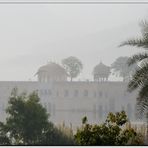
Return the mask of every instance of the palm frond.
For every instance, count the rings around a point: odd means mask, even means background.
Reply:
[[[143,98],[146,97],[148,98],[148,77],[143,84],[139,92],[139,97]]]
[[[128,40],[120,44],[119,47],[127,45],[139,47],[142,47],[146,49],[148,48],[148,22],[146,21],[141,21],[141,24],[140,22],[142,37],[141,38],[133,39]]]
[[[148,23],[145,19],[143,22],[142,20],[140,24],[141,28],[142,35],[144,38],[148,38]]]
[[[139,88],[139,92],[137,100],[137,106],[136,106],[138,114],[139,114],[141,118],[144,115],[148,113],[148,53],[141,53],[133,55],[130,59],[129,57],[128,64],[129,66],[138,63],[136,62],[141,62],[132,78],[128,85],[128,91],[132,91],[138,88]],[[119,47],[128,45],[137,47],[141,47],[145,49],[146,51],[148,48],[148,22],[146,21],[142,21],[140,25],[141,25],[141,30],[142,36],[141,38],[133,39],[128,40],[120,44]]]
[[[119,47],[126,46],[127,45],[139,47],[148,48],[148,39],[146,38],[142,38],[140,39],[132,39],[124,42],[119,45]]]
[[[148,54],[146,53],[138,53],[140,54],[136,54],[129,58],[128,61],[127,61],[129,66],[133,64],[143,60],[147,58],[148,58]]]
[[[144,97],[142,98],[138,97],[137,99],[136,108],[137,114],[139,118],[144,116],[145,112],[146,114],[148,110],[148,98]]]
[[[144,65],[143,66],[138,68],[133,76],[131,81],[129,82],[128,87],[128,91],[130,92],[138,88],[139,87],[140,88],[143,84],[145,81],[145,80],[148,76],[148,63],[144,63],[146,64]]]

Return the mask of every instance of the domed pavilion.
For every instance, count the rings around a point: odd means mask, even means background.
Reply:
[[[43,66],[41,66],[36,74],[38,75],[38,81],[40,82],[44,82],[59,81],[67,81],[67,76],[68,76],[64,68],[58,64],[54,63],[55,62],[51,62]]]
[[[94,81],[100,82],[104,81],[108,81],[108,78],[110,74],[110,67],[105,65],[101,62],[99,64],[95,66],[93,71]]]

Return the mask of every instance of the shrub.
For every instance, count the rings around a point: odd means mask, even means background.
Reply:
[[[130,128],[123,129],[123,127],[128,120],[126,115],[124,111],[119,112],[115,113],[117,114],[109,113],[106,120],[103,124],[97,125],[98,124],[92,125],[87,123],[87,119],[85,116],[82,120],[82,127],[78,129],[76,134],[74,135],[76,142],[80,145],[141,145],[143,144],[142,135],[138,134],[134,129],[130,127]]]

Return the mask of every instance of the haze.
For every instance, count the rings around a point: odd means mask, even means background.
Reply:
[[[147,18],[148,12],[148,5],[120,4],[93,4],[89,5],[81,4],[71,5],[73,4],[62,5],[58,4],[54,5],[53,4],[43,5],[25,5],[21,4],[15,5],[5,5],[1,4],[0,7],[0,59],[1,75],[0,80],[3,81],[7,80],[12,81],[17,81],[37,80],[34,75],[39,67],[50,61],[60,63],[61,60],[69,56],[75,56],[79,58],[84,65],[83,73],[77,78],[83,80],[88,79],[92,80],[92,73],[93,67],[101,61],[105,64],[109,65],[114,62],[117,57],[122,56],[129,56],[141,50],[129,47],[117,48],[121,42],[134,37],[139,37],[140,31],[139,23]]]

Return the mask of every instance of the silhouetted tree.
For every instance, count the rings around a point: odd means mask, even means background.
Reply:
[[[130,78],[133,73],[135,69],[136,65],[129,66],[127,62],[128,62],[129,57],[121,57],[117,58],[115,62],[112,63],[111,67],[116,73],[117,71],[122,78],[123,76],[123,81],[125,81],[125,80]]]
[[[52,123],[47,120],[49,116],[45,108],[40,104],[39,99],[39,98],[36,92],[31,93],[29,96],[24,93],[18,96],[17,89],[13,89],[10,99],[8,103],[8,107],[6,111],[8,116],[7,115],[6,122],[0,122],[0,144],[3,145],[70,145],[74,143],[73,141],[57,129]]]
[[[78,58],[71,56],[67,58],[62,60],[62,63],[68,74],[72,82],[73,78],[74,78],[78,76],[82,70],[83,68],[83,66],[81,62]]]

